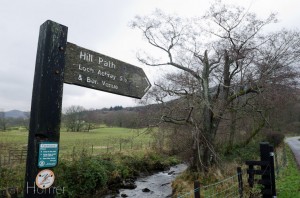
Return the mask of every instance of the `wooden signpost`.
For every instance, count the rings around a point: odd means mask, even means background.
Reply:
[[[140,99],[144,96],[151,86],[151,85],[143,70],[140,68],[118,60],[96,52],[83,48],[71,43],[67,43],[65,72],[64,79],[65,83],[73,84],[94,89],[112,93],[120,95],[127,96]]]
[[[40,29],[37,53],[33,88],[29,131],[24,193],[24,197],[28,198],[43,197],[54,197],[58,188],[51,186],[54,181],[55,173],[52,169],[58,164],[60,130],[62,105],[63,87],[64,83],[72,84],[134,98],[142,98],[151,86],[150,82],[142,69],[124,62],[118,60],[93,51],[83,48],[71,43],[67,43],[67,34],[68,28],[60,24],[48,20],[41,25]]]

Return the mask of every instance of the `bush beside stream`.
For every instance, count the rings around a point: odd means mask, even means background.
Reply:
[[[71,160],[64,159],[60,159],[59,164],[54,170],[55,176],[55,181],[54,186],[61,190],[57,197],[92,197],[93,195],[100,196],[109,193],[115,193],[120,187],[124,187],[125,182],[133,183],[136,178],[141,175],[147,175],[151,173],[168,169],[171,166],[179,163],[179,160],[173,157],[165,156],[160,154],[150,152],[143,154],[126,154],[118,153],[111,155],[95,156],[85,155],[83,154]],[[2,168],[0,170],[1,181],[0,184],[0,189],[6,189],[9,187],[14,187],[18,188],[19,194],[22,195],[24,176],[24,168],[16,167]],[[12,171],[16,175],[20,176],[18,181],[14,182],[11,179],[11,175]]]
[[[123,187],[127,184],[129,189],[132,185],[131,185],[138,176],[168,169],[171,166],[180,162],[174,157],[169,157],[154,153],[147,153],[144,155],[127,155],[119,153],[121,154],[108,155],[100,157],[94,156],[83,156],[77,160],[70,162],[66,161],[62,161],[56,171],[57,175],[57,186],[61,186],[65,187],[65,193],[60,197],[88,197],[95,194],[100,195],[117,191],[118,188]]]

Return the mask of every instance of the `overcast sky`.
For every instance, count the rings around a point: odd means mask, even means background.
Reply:
[[[145,44],[141,37],[140,33],[129,28],[128,23],[137,15],[144,15],[149,14],[158,8],[168,13],[176,13],[181,16],[185,16],[189,17],[202,15],[209,6],[209,0],[89,0],[0,0],[0,59],[1,63],[0,68],[0,109],[6,111],[14,109],[29,111],[31,103],[32,89],[38,37],[40,25],[49,19],[64,25],[68,27],[68,41],[78,45],[123,61],[143,68],[153,85],[156,75],[162,71],[157,68],[149,68],[142,65],[136,60],[136,54]],[[225,0],[225,2],[236,3],[245,7],[250,7],[250,11],[255,12],[262,17],[266,16],[272,12],[277,12],[279,21],[276,27],[285,27],[289,29],[298,29],[300,26],[300,0]],[[64,84],[63,108],[73,105],[80,105],[88,109],[93,108],[101,108],[119,105],[126,106],[136,106],[137,102],[135,99],[71,85]]]

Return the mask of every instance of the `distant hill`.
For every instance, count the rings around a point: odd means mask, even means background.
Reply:
[[[13,110],[5,112],[5,117],[8,118],[26,118],[25,112],[26,114],[27,112],[20,111],[18,110]]]

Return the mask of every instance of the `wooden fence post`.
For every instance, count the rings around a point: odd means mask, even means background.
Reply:
[[[253,165],[249,165],[249,169],[248,174],[249,174],[248,179],[249,187],[252,188],[254,187],[254,166]]]
[[[75,157],[76,153],[75,150],[75,146],[73,146],[72,153],[72,161],[74,161],[76,156]]]
[[[261,175],[261,179],[256,183],[263,185],[264,186],[261,192],[263,198],[272,198],[276,197],[275,173],[274,162],[274,150],[273,146],[270,146],[268,142],[261,142],[260,145],[260,155],[261,160],[259,161],[246,161],[246,165],[250,166],[247,172],[249,176],[248,179],[249,185],[252,189],[254,185],[254,175]],[[260,166],[260,170],[256,170],[254,169],[254,165],[256,166]]]
[[[243,182],[242,175],[242,171],[241,167],[237,167],[238,181],[239,188],[239,192],[240,198],[244,197],[243,196]]]
[[[270,155],[269,159],[270,161],[271,181],[271,186],[272,196],[275,197],[276,197],[276,190],[275,175],[274,159],[274,147],[270,145],[270,150],[269,157]]]
[[[107,154],[109,151],[109,141],[107,141]]]
[[[8,160],[8,164],[11,165],[11,150],[9,150]]]
[[[19,162],[22,163],[23,154],[23,150],[21,150],[21,153],[19,161],[20,160]]]
[[[264,162],[268,162],[267,164],[263,164],[261,165],[261,169],[263,172],[262,176],[260,177],[262,178],[260,182],[258,182],[264,186],[264,187],[262,190],[262,192],[263,198],[271,198],[272,191],[271,190],[271,176],[270,171],[271,173],[270,162],[270,146],[268,142],[261,142],[260,145],[260,149],[261,161]]]
[[[194,197],[196,198],[200,198],[200,182],[198,181],[194,181]]]

